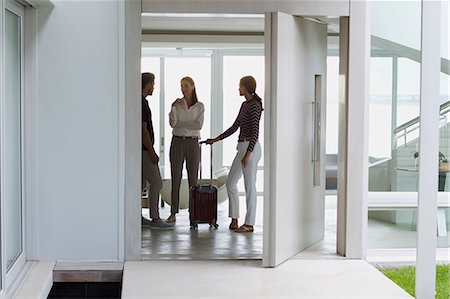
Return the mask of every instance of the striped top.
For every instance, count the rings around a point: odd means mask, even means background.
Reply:
[[[259,134],[259,124],[262,112],[262,106],[259,100],[253,99],[249,101],[244,101],[241,106],[239,113],[235,121],[232,126],[220,135],[219,134],[219,139],[221,140],[226,138],[233,134],[240,127],[239,139],[245,139],[249,140],[249,145],[247,149],[249,151],[253,151],[255,144],[258,140]]]

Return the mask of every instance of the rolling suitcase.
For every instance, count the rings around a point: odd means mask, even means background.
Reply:
[[[199,162],[200,173],[199,184],[190,188],[189,205],[189,209],[190,225],[191,229],[197,229],[199,223],[208,223],[211,227],[218,228],[217,219],[217,189],[212,183],[213,179],[212,168],[212,145],[211,148],[211,179],[209,184],[204,184],[202,180],[202,174],[201,151],[202,149],[201,144],[205,142],[200,142],[200,164]]]

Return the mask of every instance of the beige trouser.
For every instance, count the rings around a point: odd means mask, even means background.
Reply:
[[[197,185],[199,164],[200,147],[197,138],[185,138],[173,136],[170,149],[170,156],[172,185],[171,194],[171,213],[179,213],[179,193],[182,176],[182,172],[184,160],[186,160],[186,165],[188,176],[189,188],[193,186]]]
[[[150,156],[149,151],[142,151],[142,187],[146,186],[145,185],[145,181],[149,183],[148,197],[149,203],[150,213],[150,217],[155,220],[160,219],[159,212],[159,195],[162,188],[162,181],[160,172],[158,164],[154,164],[151,160]]]

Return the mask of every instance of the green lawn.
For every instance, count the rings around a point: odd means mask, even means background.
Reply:
[[[402,267],[398,268],[385,268],[379,269],[382,273],[393,281],[402,288],[407,291],[410,295],[415,296],[415,267]],[[437,294],[436,299],[450,299],[450,264],[448,265],[438,265],[437,268],[436,280],[437,290]]]

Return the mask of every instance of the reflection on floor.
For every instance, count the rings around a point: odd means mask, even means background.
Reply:
[[[398,248],[415,248],[417,244],[417,235],[416,226],[412,224],[395,224],[383,221],[373,219],[369,219],[368,228],[368,249],[375,249]],[[446,248],[450,247],[450,231],[449,229],[446,237],[437,237],[437,248]]]
[[[199,260],[226,259],[262,259],[263,231],[262,232],[263,198],[258,196],[258,205],[255,229],[254,233],[247,233],[241,234],[231,231],[228,227],[230,220],[228,217],[228,200],[218,206],[218,229],[210,228],[208,224],[199,224],[198,230],[191,230],[189,224],[189,215],[188,210],[181,210],[177,217],[176,225],[174,230],[152,230],[147,227],[142,227],[142,260],[178,259]],[[245,201],[245,197],[240,197],[240,218],[239,225],[243,224],[246,208]],[[161,218],[166,219],[170,214],[170,206],[166,205],[164,208],[160,208],[160,212]],[[148,218],[148,209],[143,209],[144,216]]]
[[[219,230],[210,229],[207,224],[199,225],[199,230],[189,230],[188,210],[182,210],[177,218],[176,228],[172,231],[152,231],[148,228],[142,228],[142,260],[172,259],[190,259],[197,260],[220,259],[262,259],[263,229],[263,198],[259,196],[255,230],[254,234],[237,234],[228,229],[229,222],[228,213],[228,201],[218,206],[219,220]],[[368,224],[368,260],[372,259],[371,255],[377,255],[377,261],[397,259],[401,260],[402,255],[407,256],[410,251],[416,247],[416,239],[417,233],[411,225],[397,225],[377,220],[369,219]],[[324,239],[298,254],[295,258],[302,259],[342,259],[336,253],[337,195],[327,195],[325,202],[325,230]],[[450,245],[450,237],[438,237],[438,247],[448,249]],[[241,225],[245,214],[245,197],[241,197],[240,207],[241,213]],[[170,207],[166,205],[166,207],[161,209],[161,216],[166,219],[170,213]],[[148,216],[148,210],[144,210],[144,215]],[[380,257],[380,250],[383,250]],[[393,254],[393,258],[388,256]]]

